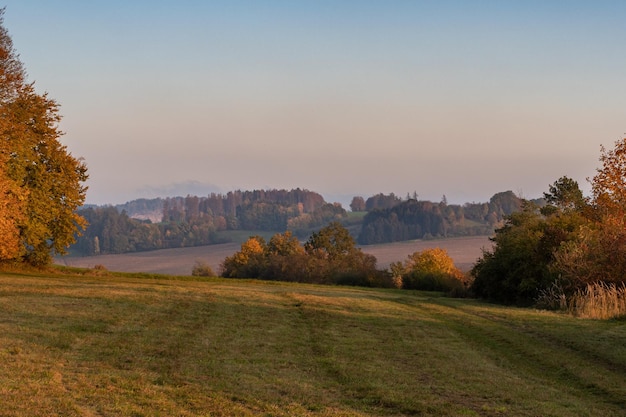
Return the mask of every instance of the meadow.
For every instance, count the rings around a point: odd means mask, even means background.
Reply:
[[[443,298],[438,293],[234,280],[103,273],[97,277],[75,270],[62,274],[0,273],[0,416],[526,416],[624,416],[626,408],[626,322],[587,320],[550,312],[491,305],[474,300]]]

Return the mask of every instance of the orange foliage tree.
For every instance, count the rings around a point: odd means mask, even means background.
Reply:
[[[448,254],[446,250],[441,248],[433,248],[410,254],[401,269],[402,275],[402,287],[410,289],[432,290],[443,291],[452,291],[465,287],[465,276],[455,265],[453,260]],[[398,271],[399,265],[397,264],[393,267]]]
[[[15,185],[16,184],[5,176],[3,165],[0,164],[0,236],[3,236],[0,240],[0,260],[9,260],[18,258],[23,249],[20,243],[20,233],[19,226],[23,221],[25,217],[24,212],[25,200],[26,196],[24,191]]]
[[[569,286],[576,288],[597,282],[626,282],[626,137],[615,143],[615,148],[608,150],[601,146],[600,162],[603,164],[591,181],[592,187],[592,198],[591,203],[593,215],[589,224],[579,230],[577,239],[564,245],[555,255],[556,261],[554,267]]]
[[[4,259],[13,259],[37,265],[43,265],[50,262],[54,253],[64,253],[69,245],[75,241],[75,234],[84,228],[85,222],[75,211],[84,203],[86,188],[82,185],[87,178],[86,167],[82,161],[73,157],[60,142],[58,104],[46,95],[36,93],[33,84],[25,81],[25,72],[6,29],[2,26],[4,9],[0,9],[0,137],[0,161],[2,165],[2,226],[9,237],[2,255]],[[15,228],[19,231],[19,244],[15,245]]]

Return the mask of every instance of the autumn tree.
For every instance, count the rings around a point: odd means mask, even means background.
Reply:
[[[19,226],[24,220],[25,195],[23,190],[16,186],[15,182],[6,177],[3,168],[5,164],[0,164],[0,196],[3,196],[0,200],[0,235],[2,238],[0,241],[0,260],[15,259],[20,255],[21,251]]]
[[[615,147],[609,151],[602,146],[600,160],[602,165],[591,180],[592,190],[591,206],[593,211],[591,222],[580,228],[576,239],[562,246],[556,254],[554,269],[560,273],[563,285],[575,288],[598,282],[608,283],[615,282],[625,282],[626,260],[626,137],[615,143]]]
[[[85,226],[84,220],[76,213],[76,209],[84,203],[86,188],[83,184],[87,177],[86,165],[80,160],[73,157],[58,140],[62,134],[58,127],[60,119],[57,103],[45,94],[37,94],[32,83],[26,83],[24,70],[13,47],[12,40],[3,25],[3,8],[0,12],[0,134],[3,139],[0,143],[0,160],[3,164],[5,186],[14,191],[10,193],[24,203],[14,206],[21,211],[20,215],[11,217],[19,230],[19,250],[13,253],[12,259],[22,260],[35,265],[43,265],[49,263],[55,253],[65,253],[67,247],[75,241],[75,234]]]
[[[292,281],[305,281],[307,277],[306,271],[307,259],[305,251],[297,238],[289,230],[284,233],[277,233],[270,239],[266,247],[266,256],[265,269],[261,275],[262,278],[266,279]]]
[[[255,278],[275,280],[333,284],[377,286],[392,286],[391,279],[384,271],[376,270],[376,258],[363,252],[355,246],[354,240],[346,229],[338,223],[332,223],[312,235],[303,247],[290,231],[274,235],[267,244],[261,237],[253,236],[241,245],[241,250],[224,260],[221,266],[221,276],[229,278]]]
[[[465,280],[465,276],[455,265],[453,260],[448,254],[446,250],[438,247],[416,252],[408,256],[402,269],[397,262],[393,267],[397,276],[399,267],[402,272],[402,288],[413,289],[443,291],[447,292],[463,288]]]
[[[606,150],[602,145],[600,160],[602,167],[598,169],[596,174],[591,181],[592,187],[592,197],[594,205],[598,211],[599,216],[604,220],[609,219],[622,223],[626,223],[626,137],[621,140],[616,142],[614,149]]]
[[[260,277],[264,269],[266,246],[265,240],[259,236],[252,236],[242,244],[240,250],[231,256],[225,258],[221,265],[221,276],[229,278],[256,278]]]
[[[455,265],[453,259],[448,254],[446,250],[438,247],[435,248],[427,249],[420,252],[416,252],[408,256],[405,266],[406,269],[410,270],[420,271],[424,273],[441,273],[451,275],[460,279],[464,276]]]

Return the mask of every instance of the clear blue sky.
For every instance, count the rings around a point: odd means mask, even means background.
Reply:
[[[626,131],[626,1],[169,1],[60,1],[6,0],[5,24],[33,82],[61,104],[63,142],[74,155],[86,158],[90,173],[88,203],[121,203],[139,197],[259,188],[305,188],[320,192],[330,201],[349,201],[351,196],[393,192],[402,196],[416,191],[422,199],[439,200],[444,193],[451,202],[485,201],[496,192],[510,190],[529,198],[539,197],[561,175],[571,176],[587,189],[586,178],[594,175],[601,143],[610,148]]]

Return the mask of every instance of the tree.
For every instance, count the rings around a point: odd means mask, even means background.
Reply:
[[[602,166],[591,181],[592,187],[591,206],[593,210],[590,221],[578,230],[577,238],[564,244],[555,255],[556,259],[554,269],[560,274],[563,287],[576,289],[591,283],[625,282],[626,260],[626,138],[616,142],[613,150],[607,150],[602,146],[600,159]]]
[[[455,266],[454,262],[445,249],[440,248],[427,249],[420,252],[416,252],[408,256],[405,266],[406,270],[411,271],[419,271],[425,273],[441,273],[455,276],[460,279],[464,276]]]
[[[347,229],[337,222],[333,222],[319,231],[312,234],[305,245],[305,250],[310,254],[324,259],[328,259],[332,261],[337,260],[352,253],[356,250],[355,241],[352,237]]]
[[[489,212],[496,215],[495,216],[497,222],[501,221],[504,217],[521,210],[523,204],[523,200],[516,196],[510,189],[509,191],[497,193],[492,196],[489,203]]]
[[[458,290],[464,287],[465,275],[455,266],[454,262],[445,249],[439,248],[432,248],[409,255],[402,270],[402,287],[409,289],[431,290],[438,291],[447,291]],[[400,270],[399,265],[393,265],[395,270]]]
[[[25,199],[22,216],[15,217],[19,231],[20,249],[18,258],[34,265],[43,265],[50,262],[54,253],[64,254],[68,246],[75,241],[75,235],[85,227],[85,220],[76,213],[76,209],[83,204],[87,188],[83,184],[87,178],[87,170],[83,161],[73,157],[58,140],[62,134],[58,127],[60,119],[57,103],[46,95],[37,94],[32,83],[25,83],[25,72],[13,48],[12,41],[3,25],[3,8],[0,12],[0,133],[4,139],[0,144],[0,156],[5,164],[5,178],[13,183],[9,188],[19,187],[18,195]]]
[[[269,254],[273,255],[286,256],[290,256],[296,254],[300,254],[304,253],[304,250],[300,244],[297,238],[289,231],[282,234],[279,233],[272,236],[272,237],[267,245],[267,250]]]
[[[378,272],[376,268],[376,258],[363,252],[357,247],[354,239],[346,228],[336,221],[312,234],[305,244],[305,250],[309,257],[308,273],[311,281],[323,283],[335,283],[347,285],[373,285],[373,281],[378,279]]]
[[[241,249],[230,257],[226,257],[221,266],[221,276],[229,278],[257,278],[261,276],[264,268],[266,248],[265,240],[259,236],[252,236],[241,245]]]
[[[352,212],[361,212],[366,210],[366,207],[364,198],[360,196],[355,196],[350,204],[350,208]]]
[[[265,268],[261,276],[266,279],[293,281],[302,281],[306,280],[306,255],[304,249],[296,237],[289,231],[282,234],[275,234],[269,241],[266,247],[266,261]]]
[[[251,237],[241,245],[241,250],[224,260],[221,266],[222,276],[228,278],[254,278],[315,283],[375,286],[394,286],[388,272],[376,270],[376,257],[364,253],[354,245],[354,241],[346,229],[338,223],[334,223],[314,234],[303,248],[299,242],[289,231],[282,234],[275,234],[267,244],[258,236]]]
[[[543,290],[550,288],[554,283],[564,279],[564,272],[559,265],[559,253],[567,248],[578,239],[579,233],[589,221],[578,211],[574,210],[562,212],[554,209],[547,216],[532,203],[526,202],[522,211],[506,216],[504,226],[495,230],[495,237],[491,239],[495,244],[493,249],[483,251],[483,256],[476,262],[470,274],[475,278],[471,288],[477,296],[508,304],[532,304]],[[556,181],[555,187],[560,183]]]
[[[393,193],[386,195],[380,193],[375,195],[368,198],[365,202],[367,211],[372,211],[378,209],[385,209],[393,207],[401,203],[402,199],[398,197]]]
[[[24,218],[25,195],[21,189],[12,181],[6,177],[3,168],[4,164],[0,164],[0,204],[0,235],[2,238],[0,241],[0,260],[8,260],[17,258],[21,253],[19,224],[23,222]]]
[[[470,273],[475,277],[472,287],[475,294],[480,297],[507,304],[531,304],[542,288],[546,288],[554,282],[555,277],[551,275],[548,263],[544,259],[544,255],[537,250],[543,236],[545,222],[542,216],[532,207],[527,206],[524,211],[512,214],[506,218],[504,226],[496,230],[495,237],[491,239],[495,244],[493,250],[484,250],[483,255],[476,263]]]
[[[570,178],[563,176],[554,183],[549,186],[549,192],[544,192],[544,198],[547,204],[546,209],[541,211],[545,214],[556,211],[564,212],[579,211],[583,211],[587,204],[586,200],[576,181]]]
[[[598,169],[596,174],[591,181],[592,185],[592,196],[594,205],[598,211],[599,216],[603,219],[609,217],[622,223],[626,222],[626,137],[615,143],[615,148],[607,151],[602,145],[600,160],[602,163],[602,167]]]

